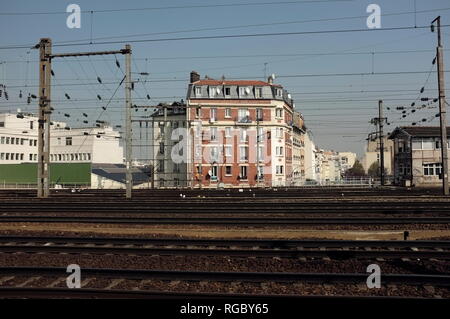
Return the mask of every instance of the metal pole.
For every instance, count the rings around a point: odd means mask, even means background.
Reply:
[[[443,194],[446,196],[449,195],[448,174],[448,162],[447,127],[446,116],[445,93],[444,68],[443,49],[441,39],[441,32],[440,15],[431,23],[437,22],[438,38],[437,54],[438,74],[439,105],[440,123],[441,147],[442,169]]]
[[[257,151],[256,149],[257,155],[257,187],[259,187],[260,183],[260,176],[259,172],[260,170],[260,166],[259,161],[260,163],[259,148],[260,144],[259,127],[259,119],[260,121],[258,114],[259,112],[257,111],[262,109],[256,109],[256,118],[257,130],[256,134],[257,142]]]
[[[132,140],[131,113],[131,107],[132,103],[131,98],[131,46],[127,44],[124,49],[128,51],[125,55],[126,77],[125,87],[126,109],[125,125],[126,129],[126,198],[132,198],[132,177],[131,170],[132,162],[131,164],[132,148],[131,144]]]
[[[378,120],[379,126],[379,131],[380,151],[380,178],[381,186],[384,186],[385,182],[384,169],[384,145],[383,124],[384,120],[383,113],[383,101],[379,99],[379,122]]]
[[[39,100],[38,142],[38,161],[37,184],[38,184],[37,197],[41,198],[45,198],[49,196],[49,175],[50,164],[49,160],[50,146],[50,99],[51,95],[50,91],[51,79],[51,52],[52,42],[50,38],[41,38],[39,45],[40,51],[39,76],[40,81]]]

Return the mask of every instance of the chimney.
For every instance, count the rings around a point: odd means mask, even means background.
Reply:
[[[194,71],[193,70],[190,74],[190,83],[192,83],[196,82],[200,80],[200,76],[198,72]]]
[[[268,78],[268,82],[269,84],[273,84],[275,78],[275,74],[271,74]]]

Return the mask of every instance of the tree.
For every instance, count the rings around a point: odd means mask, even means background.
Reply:
[[[357,176],[364,176],[366,175],[363,167],[359,160],[356,160],[353,166],[353,167],[346,171],[345,175],[348,176],[352,177]]]
[[[372,177],[379,177],[380,175],[380,167],[378,161],[376,161],[372,163],[368,170],[368,175],[370,175]],[[385,177],[387,175],[387,171],[385,167],[384,169],[384,173]]]

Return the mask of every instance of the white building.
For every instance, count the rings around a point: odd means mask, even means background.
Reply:
[[[57,163],[112,163],[116,164],[123,163],[123,149],[119,144],[120,136],[119,132],[114,131],[111,127],[100,123],[99,127],[83,128],[70,128],[65,122],[52,122],[50,135],[51,139],[50,144],[50,161]],[[19,114],[4,113],[0,115],[0,164],[8,164],[37,163],[38,145],[38,118],[32,114],[18,113]]]
[[[305,152],[304,157],[305,155],[305,178],[307,181],[311,181],[318,180],[317,172],[318,170],[318,166],[316,158],[316,148],[311,131],[307,131],[304,138]]]

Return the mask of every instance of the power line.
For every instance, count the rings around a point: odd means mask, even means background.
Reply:
[[[52,46],[57,47],[77,46],[94,45],[116,44],[131,43],[160,42],[196,40],[225,39],[259,37],[283,36],[306,35],[331,34],[366,32],[401,31],[405,30],[430,28],[427,26],[416,26],[418,27],[405,26],[401,27],[395,27],[375,29],[370,29],[366,28],[362,29],[352,29],[330,30],[306,31],[287,32],[267,33],[239,34],[223,35],[201,36],[170,38],[162,38],[146,39],[130,40],[108,41],[99,42],[71,43],[60,44],[56,43]],[[6,46],[0,47],[1,50],[16,49],[29,49],[30,45],[12,45],[10,46]],[[443,25],[440,27],[449,27],[450,25]]]
[[[163,10],[186,9],[213,8],[222,7],[266,6],[267,5],[281,5],[304,4],[322,3],[345,2],[352,2],[355,0],[300,0],[296,1],[290,1],[268,2],[255,2],[239,3],[219,4],[197,5],[170,6],[158,7],[129,8],[115,9],[89,10],[82,10],[81,13],[109,13],[116,12],[139,11],[150,11]],[[8,16],[9,15],[47,15],[64,14],[68,13],[64,11],[54,11],[52,12],[6,12],[0,13],[0,15]]]
[[[327,18],[304,20],[287,21],[267,23],[253,24],[241,25],[207,28],[192,29],[186,30],[182,30],[163,32],[142,33],[138,34],[131,34],[118,36],[100,37],[60,42],[58,43],[71,43],[87,41],[115,39],[135,37],[143,36],[162,35],[172,34],[187,33],[209,31],[236,29],[249,28],[269,26],[282,25],[296,24],[309,23],[320,22],[339,21],[357,19],[364,19],[368,17],[364,15],[362,16],[341,17],[333,18]],[[383,13],[383,17],[390,16],[395,16],[412,14],[416,13],[413,11],[409,11],[407,12]],[[450,10],[450,8],[441,8],[437,9],[424,10],[418,12],[420,13],[437,12],[441,12],[445,11]]]

